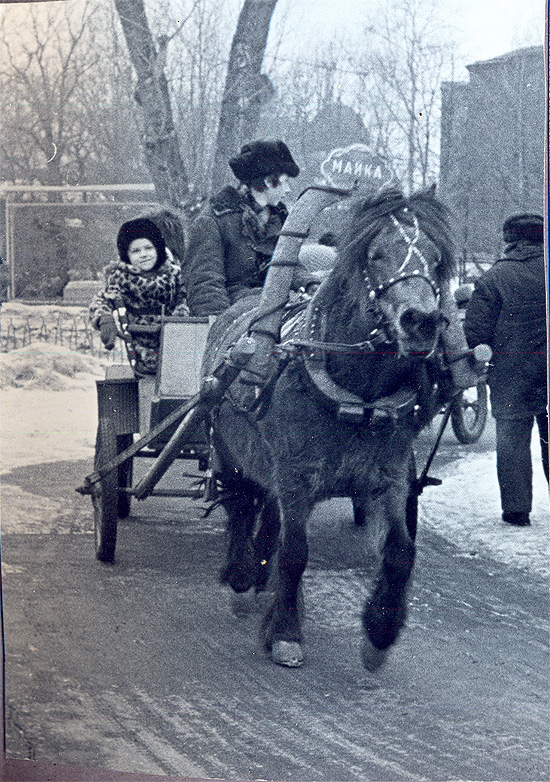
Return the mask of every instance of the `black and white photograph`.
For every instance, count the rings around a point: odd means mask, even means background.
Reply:
[[[548,393],[548,4],[540,0],[0,0],[0,481],[2,694],[1,779],[11,782],[194,780],[269,782],[550,782],[550,534]]]

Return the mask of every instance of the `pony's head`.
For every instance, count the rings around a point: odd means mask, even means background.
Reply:
[[[336,272],[344,280],[347,288],[358,300],[360,311],[364,314],[376,307],[383,313],[387,330],[397,345],[400,355],[426,355],[433,351],[444,322],[439,305],[439,290],[442,283],[454,274],[453,246],[446,209],[434,196],[432,191],[414,194],[407,199],[399,190],[388,190],[371,199],[359,201],[352,212],[347,230],[343,235]]]

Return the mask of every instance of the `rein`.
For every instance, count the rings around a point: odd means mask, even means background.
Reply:
[[[288,344],[297,348],[304,348],[312,351],[321,350],[330,353],[348,354],[371,353],[375,352],[377,346],[384,344],[392,344],[382,328],[377,328],[372,330],[369,336],[371,338],[362,342],[352,343],[347,343],[329,342],[317,340],[295,339],[288,340],[286,343],[282,343],[281,348]]]

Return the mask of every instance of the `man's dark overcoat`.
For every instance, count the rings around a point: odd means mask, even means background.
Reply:
[[[545,411],[547,403],[547,341],[545,271],[543,245],[520,241],[506,247],[504,254],[477,282],[467,309],[464,328],[468,343],[471,348],[484,343],[492,347],[493,355],[488,380],[491,392],[491,407],[493,416],[511,418],[535,415]]]
[[[188,307],[193,316],[217,315],[243,296],[257,291],[263,285],[271,257],[288,212],[282,203],[269,207],[269,219],[265,225],[258,219],[261,208],[248,193],[243,193],[231,186],[227,186],[211,200],[195,220],[190,229],[184,263]],[[299,287],[309,281],[309,275],[302,273],[303,279],[295,279],[294,287]]]
[[[195,220],[190,230],[184,264],[185,277],[188,291],[188,304],[192,315],[201,316],[219,314],[251,289],[262,287],[265,278],[267,267],[287,213],[283,206],[271,207],[270,219],[265,227],[260,223],[253,199],[241,194],[234,187],[228,186],[213,198]]]

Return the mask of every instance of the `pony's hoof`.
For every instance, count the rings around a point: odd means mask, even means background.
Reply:
[[[248,568],[241,565],[232,563],[224,568],[220,574],[220,584],[227,584],[237,593],[243,593],[248,591],[254,584],[255,580],[254,575]]]
[[[295,668],[301,666],[303,662],[303,654],[299,643],[295,642],[278,641],[273,644],[271,651],[271,655],[274,662],[279,665]]]
[[[374,672],[381,668],[387,657],[388,653],[388,649],[379,649],[373,645],[371,641],[367,638],[364,638],[362,644],[361,652],[362,662],[365,669],[370,672]]]

